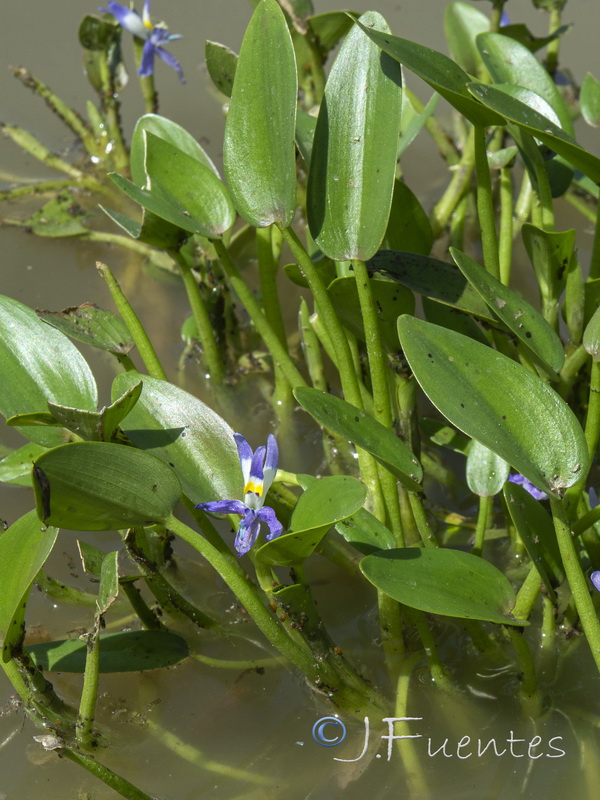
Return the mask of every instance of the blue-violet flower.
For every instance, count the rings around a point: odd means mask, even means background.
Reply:
[[[548,496],[546,493],[536,487],[532,482],[525,478],[522,474],[516,473],[509,476],[508,481],[520,485],[536,500],[547,500]]]
[[[590,578],[592,582],[592,583],[597,590],[600,591],[600,571],[595,571],[591,573]]]
[[[183,37],[179,35],[169,33],[163,22],[153,26],[150,17],[150,0],[145,0],[142,17],[136,12],[113,0],[109,0],[107,9],[102,9],[113,15],[121,26],[138,38],[145,41],[138,73],[142,77],[148,77],[152,75],[154,70],[154,59],[157,54],[164,62],[178,73],[180,81],[184,84],[185,80],[180,64],[171,53],[164,49],[163,44]]]
[[[249,444],[241,434],[235,432],[234,437],[237,445],[244,482],[244,502],[235,499],[216,501],[199,504],[195,507],[208,512],[224,514],[236,514],[242,517],[235,539],[234,546],[240,556],[248,552],[254,544],[259,534],[261,521],[267,525],[269,532],[266,536],[267,542],[282,534],[283,528],[272,508],[262,505],[277,473],[278,447],[274,436],[269,434],[266,447],[260,446],[253,452]]]

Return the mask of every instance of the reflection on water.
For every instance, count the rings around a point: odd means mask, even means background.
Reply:
[[[560,800],[576,792],[577,798],[596,797],[599,780],[597,723],[599,679],[586,648],[573,639],[562,643],[568,656],[561,665],[543,664],[542,691],[550,697],[550,709],[538,720],[524,718],[519,699],[519,681],[507,663],[492,664],[471,650],[458,624],[445,641],[442,653],[467,691],[449,697],[430,683],[424,664],[418,666],[410,682],[408,713],[413,719],[408,730],[383,719],[343,719],[347,735],[339,745],[323,746],[313,738],[313,726],[332,711],[297,676],[269,661],[264,668],[220,669],[193,658],[174,669],[103,677],[99,721],[109,746],[98,758],[160,800],[311,798],[389,800],[408,797],[409,780],[393,736],[412,736],[401,747],[411,747],[435,800],[511,800],[515,797]],[[3,230],[2,291],[30,305],[56,309],[90,300],[109,307],[109,299],[93,268],[97,258],[117,267],[122,285],[144,321],[151,321],[159,354],[173,380],[181,348],[175,334],[187,313],[179,285],[148,281],[136,259],[82,242],[46,241]],[[10,686],[0,677],[0,800],[42,797],[46,800],[111,800],[114,792],[32,740],[38,734],[12,700]],[[97,4],[77,4],[64,0],[39,7],[43,18],[31,29],[29,4],[10,3],[3,10],[6,60],[27,65],[69,100],[85,101],[85,83],[72,64],[80,62],[75,32],[79,16]],[[386,685],[378,669],[381,659],[373,592],[317,557],[309,568],[320,610],[341,649],[375,684]],[[259,638],[254,644],[237,633],[249,627],[218,579],[200,564],[181,568],[190,577],[191,596],[229,624],[233,635],[226,641],[185,628],[198,655],[224,661],[270,659]],[[239,2],[239,14],[224,14],[221,0],[181,1],[168,9],[171,29],[187,31],[177,57],[198,67],[198,41],[207,37],[237,47],[250,14],[250,6]],[[188,101],[195,88],[178,86],[175,76],[161,74],[162,111],[195,133],[218,160],[223,123],[220,107],[208,96]],[[442,0],[391,0],[373,4],[387,14],[394,32],[443,49]],[[565,40],[563,55],[580,79],[590,66],[585,59],[595,48],[600,21],[597,0],[576,0],[568,5],[577,32]],[[5,114],[36,133],[57,149],[68,147],[51,116],[14,81],[4,96]],[[91,625],[91,613],[74,608],[57,610],[43,595],[34,594],[28,617],[40,638],[74,636]],[[93,591],[84,575],[78,576],[75,534],[63,533],[47,570],[57,578]],[[407,181],[425,202],[434,194],[436,159],[427,148],[405,165]],[[3,517],[12,522],[32,506],[29,491],[0,487]],[[16,174],[42,178],[41,170],[3,142],[0,157]],[[264,405],[257,389],[252,399],[239,397],[235,428],[250,416],[254,428]],[[53,675],[58,691],[73,703],[79,697],[79,676]],[[95,370],[108,386],[113,371],[101,354],[85,352]],[[289,448],[288,469],[297,469],[309,459],[301,444]],[[107,551],[119,543],[115,535],[84,536]],[[141,110],[133,100],[125,112],[129,128]],[[202,379],[189,374],[186,389],[201,391]],[[109,622],[128,612],[124,603],[112,610]],[[339,2],[318,2],[318,10],[335,9]],[[14,432],[2,431],[3,441],[12,445]],[[534,27],[540,31],[540,17],[531,13]],[[61,41],[62,58],[56,58],[56,42]],[[323,730],[331,739],[336,728],[331,725]],[[157,1],[154,13],[159,17],[163,9]],[[396,715],[390,701],[389,717]]]

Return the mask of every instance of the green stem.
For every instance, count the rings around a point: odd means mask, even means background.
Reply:
[[[0,131],[33,157],[50,167],[66,174],[78,181],[83,178],[83,173],[77,168],[55,155],[39,140],[35,136],[24,129],[16,126],[0,123]]]
[[[495,278],[500,279],[500,269],[497,232],[496,231],[492,189],[490,172],[487,158],[486,139],[486,132],[484,127],[477,125],[474,128],[474,145],[475,165],[477,181],[477,205],[483,251],[484,264],[489,273]]]
[[[142,96],[144,103],[146,113],[157,114],[159,109],[158,96],[155,86],[154,75],[152,74],[146,77],[139,77],[139,83]],[[134,58],[137,71],[140,66],[145,41],[136,37],[133,38]]]
[[[38,587],[50,597],[63,603],[79,606],[96,608],[97,595],[85,592],[75,587],[68,586],[46,574],[42,569],[36,576],[35,581]]]
[[[85,188],[91,191],[102,193],[108,193],[106,188],[95,179],[83,177],[79,179],[75,179],[54,180],[38,182],[10,189],[0,191],[0,201],[13,200],[31,195],[38,195],[59,192],[64,189],[74,188]]]
[[[545,65],[550,77],[554,80],[558,66],[558,62],[561,37],[558,36],[548,43],[546,51],[546,61]],[[548,31],[551,36],[561,25],[561,15],[562,7],[556,6],[550,9],[549,27]]]
[[[179,267],[190,307],[195,322],[198,335],[203,351],[203,358],[211,380],[219,386],[223,384],[224,374],[224,367],[214,334],[214,329],[209,316],[207,307],[191,268],[180,251],[174,249],[167,252]]]
[[[419,760],[417,751],[411,738],[405,738],[397,741],[398,751],[403,762],[405,778],[409,788],[411,798],[422,800],[427,800],[431,797],[423,769]],[[408,709],[408,703],[411,674],[420,657],[417,653],[405,660],[397,682],[395,712],[396,718],[409,720]],[[411,730],[408,722],[395,722],[395,733],[400,736],[411,737]]]
[[[272,356],[275,365],[279,366],[291,387],[306,385],[306,382],[295,365],[264,314],[252,292],[245,282],[230,256],[222,241],[214,239],[213,245],[221,262],[222,267],[232,287],[246,310]]]
[[[512,626],[505,626],[509,635],[517,656],[519,672],[521,679],[519,694],[524,715],[526,719],[530,717],[535,719],[540,716],[542,709],[542,699],[540,695],[531,651],[525,638],[522,629],[517,629]]]
[[[570,392],[573,385],[580,371],[588,359],[589,355],[581,344],[566,356],[565,362],[559,376],[559,382],[557,390],[561,397],[566,398]]]
[[[98,64],[99,70],[101,111],[105,121],[108,135],[112,145],[110,159],[114,166],[116,172],[129,171],[129,158],[122,131],[120,117],[120,104],[114,83],[112,70],[108,63],[106,53],[99,53]]]
[[[508,286],[510,282],[512,259],[513,233],[513,201],[512,178],[512,171],[510,167],[505,167],[501,170],[500,179],[500,207],[499,261],[500,269],[500,279],[503,284]]]
[[[408,494],[410,506],[418,531],[423,543],[427,547],[437,547],[438,543],[427,519],[421,497],[415,492],[409,491]]]
[[[515,619],[524,620],[528,619],[530,615],[541,588],[541,579],[537,568],[532,564],[526,577],[517,594],[515,605],[511,611]]]
[[[117,281],[109,268],[101,262],[97,262],[96,266],[107,286],[118,310],[126,325],[138,350],[149,375],[155,378],[167,380],[166,374],[162,366],[146,332],[139,319],[123,293]]]
[[[154,630],[164,629],[163,625],[142,597],[140,592],[133,582],[125,580],[120,582],[120,587],[131,604],[133,610],[142,623],[145,629]]]
[[[359,688],[341,682],[336,672],[325,662],[316,662],[311,652],[290,639],[286,632],[268,611],[254,586],[247,579],[232,569],[227,559],[204,538],[171,515],[166,522],[167,527],[185,541],[204,557],[224,580],[270,643],[276,648],[295,666],[300,669],[313,686],[319,691],[326,693],[333,703],[349,713],[364,716],[364,712],[381,713],[383,703],[372,689],[357,674],[355,682]]]
[[[281,245],[281,236],[277,228],[272,226],[256,229],[257,251],[260,288],[262,303],[266,319],[279,339],[286,352],[288,352],[287,341],[276,281]],[[281,421],[288,416],[293,402],[290,386],[280,368],[276,366],[274,370],[275,383],[273,395],[273,404],[275,410]]]
[[[563,502],[550,496],[550,501],[557,538],[563,564],[574,602],[585,634],[594,659],[600,671],[600,625],[581,566],[573,537],[568,522]]]
[[[469,188],[475,163],[473,145],[474,129],[471,129],[465,145],[460,163],[454,166],[451,180],[442,197],[435,206],[431,214],[431,221],[435,239],[444,231],[457,206]]]
[[[94,742],[94,731],[93,727],[98,694],[100,647],[99,632],[101,615],[97,614],[93,631],[88,636],[83,684],[76,727],[76,741],[78,746],[86,750],[90,750]]]
[[[479,510],[475,538],[472,553],[478,556],[482,556],[482,554],[488,522],[492,510],[493,500],[492,496],[480,496],[479,503]]]
[[[127,800],[154,800],[151,796],[147,794],[122,777],[98,762],[95,758],[83,754],[70,747],[65,747],[60,752],[60,758],[66,758],[82,767],[106,784]]]
[[[589,276],[590,280],[600,278],[600,200],[597,205],[595,223],[595,230],[590,265],[590,274]]]
[[[590,207],[573,189],[569,189],[564,195],[564,199],[580,212],[589,222],[596,224],[598,212]],[[600,266],[595,266],[595,272],[600,272]],[[600,263],[600,254],[597,259]]]
[[[529,218],[531,211],[533,193],[533,189],[530,177],[528,173],[524,172],[520,189],[519,194],[515,202],[514,213],[514,217],[512,233],[514,240],[519,234],[523,225]]]
[[[452,684],[441,661],[437,647],[426,616],[422,611],[415,609],[407,609],[407,611],[417,630],[422,643],[427,660],[432,679],[436,685],[448,692],[456,692],[455,688]]]

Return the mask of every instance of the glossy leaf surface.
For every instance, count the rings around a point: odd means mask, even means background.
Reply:
[[[296,200],[295,127],[297,96],[297,74],[293,45],[284,15],[276,0],[260,0],[246,31],[238,60],[225,130],[224,149],[225,176],[236,208],[245,220],[256,227],[265,227],[277,221],[288,227],[294,217]]]
[[[502,84],[508,83],[521,86],[534,92],[546,100],[557,116],[564,131],[573,136],[573,127],[569,111],[556,85],[547,71],[526,46],[507,36],[497,33],[483,33],[477,37],[477,45],[486,66],[494,82]]]
[[[502,85],[469,84],[469,91],[484,104],[542,141],[555,152],[562,156],[571,164],[596,182],[600,182],[600,158],[579,146],[576,142],[549,119],[510,94],[513,87]]]
[[[347,519],[361,508],[367,496],[366,486],[351,476],[330,476],[312,482],[300,496],[292,514],[289,527],[290,532],[268,542],[257,550],[256,557],[260,562],[273,565],[290,565],[302,563],[316,548],[329,529],[342,520]]]
[[[505,286],[482,267],[466,255],[455,248],[450,248],[451,255],[469,282],[496,315],[517,337],[530,350],[554,373],[559,372],[564,364],[564,350],[560,339],[546,319],[518,293]]]
[[[167,382],[134,373],[123,373],[115,378],[113,385],[113,396],[118,396],[135,385],[142,377],[143,389],[137,404],[121,424],[122,429],[138,448],[154,454],[174,469],[186,494],[196,503],[220,499],[242,497],[242,477],[239,459],[231,428],[220,416],[194,396]]]
[[[365,508],[361,508],[355,514],[336,524],[335,529],[344,539],[360,552],[367,555],[373,552],[385,549],[392,549],[396,543],[393,533],[381,522]]]
[[[145,185],[148,175],[147,160],[147,140],[144,132],[148,132],[186,154],[204,166],[208,168],[218,177],[218,172],[213,162],[193,136],[177,123],[157,114],[149,113],[139,118],[134,129],[131,143],[130,166],[132,179],[135,184],[141,187]]]
[[[500,492],[509,475],[509,465],[499,456],[477,441],[473,440],[468,452],[466,468],[467,485],[472,492],[481,497],[492,497]]]
[[[422,479],[422,470],[420,464],[404,442],[391,431],[371,417],[343,400],[334,396],[309,387],[297,387],[293,393],[300,404],[315,420],[326,428],[345,437],[359,447],[367,451],[409,488],[414,491],[421,491],[419,483]]]
[[[580,105],[582,114],[587,123],[595,127],[600,126],[600,83],[592,74],[588,72],[581,86],[580,99]]]
[[[353,259],[366,260],[374,255],[384,236],[391,206],[401,114],[402,78],[398,64],[365,36],[359,27],[354,27],[344,41],[330,72],[321,104],[314,137],[308,186],[307,207],[309,225],[312,236],[324,254],[337,261]],[[368,12],[360,18],[364,25],[375,25],[388,29],[385,20],[377,12]]]
[[[70,530],[108,530],[165,522],[181,495],[181,487],[174,471],[154,456],[131,447],[101,442],[80,442],[57,447],[40,456],[34,464],[34,487],[38,517],[46,523]]]
[[[226,188],[212,169],[173,145],[149,132],[146,132],[146,168],[149,178],[148,188],[152,193],[176,203],[185,215],[198,222],[201,234],[209,238],[220,238],[224,232],[231,228],[235,220],[235,211]]]
[[[437,548],[403,548],[376,553],[368,556],[361,561],[360,568],[367,579],[379,589],[402,604],[431,613],[461,618],[485,620],[501,624],[526,625],[527,621],[515,620],[510,613],[515,603],[515,596],[510,582],[498,569],[484,559],[461,551]]]
[[[13,523],[0,538],[0,585],[2,589],[0,596],[0,639],[4,641],[2,657],[5,662],[10,659],[9,644],[17,640],[21,634],[20,625],[16,626],[13,622],[20,609],[24,610],[31,585],[51,552],[59,532],[57,528],[44,526],[33,509]]]
[[[36,311],[37,315],[46,322],[70,337],[94,347],[118,354],[128,354],[134,345],[126,326],[122,319],[112,312],[106,311],[91,303],[85,303],[80,306],[66,309],[60,312],[42,311]]]
[[[231,97],[235,72],[237,67],[238,55],[228,47],[222,44],[208,40],[205,44],[205,60],[207,70],[214,84],[219,91],[227,97]]]
[[[397,280],[408,288],[425,296],[444,304],[476,316],[492,323],[497,323],[497,318],[489,309],[458,269],[453,265],[431,257],[412,253],[392,251],[381,251],[369,261],[368,266],[371,270],[379,271]]]
[[[464,2],[457,1],[449,4],[446,9],[444,19],[444,30],[453,59],[469,74],[477,75],[482,65],[481,57],[476,44],[476,37],[480,34],[489,30],[490,20],[481,10]]]
[[[29,443],[10,453],[0,460],[0,482],[10,484],[25,486],[31,486],[31,470],[33,462],[36,458],[44,452],[46,448],[40,445],[32,443]]]
[[[90,410],[95,410],[97,399],[96,385],[89,367],[77,349],[64,334],[40,320],[34,311],[15,300],[0,296],[0,373],[2,377],[2,390],[0,394],[0,413],[8,418],[17,414],[35,412],[47,412],[47,400]],[[26,427],[21,429],[21,433],[30,440],[46,446],[52,446],[66,440],[63,430],[48,428]]]
[[[399,334],[405,355],[419,383],[433,404],[454,425],[496,453],[537,486],[555,494],[577,482],[580,476],[585,473],[588,459],[586,442],[579,422],[569,407],[548,385],[529,370],[511,359],[462,335],[406,315],[398,321]]]
[[[552,519],[539,501],[535,499],[521,486],[508,481],[503,489],[509,513],[533,563],[538,571],[550,597],[555,598],[555,588],[565,580],[565,575]]]
[[[155,630],[142,630],[103,634],[99,636],[100,656],[100,673],[131,672],[162,668],[175,665],[186,659],[189,653],[186,640],[171,631]],[[87,644],[79,639],[66,640],[40,643],[28,647],[28,652],[36,663],[42,670],[50,672],[84,673],[85,667]]]
[[[408,186],[403,181],[395,180],[392,201],[387,228],[381,246],[382,250],[404,251],[428,256],[431,250],[434,239],[430,221],[416,196]]]
[[[358,21],[365,34],[383,50],[428,83],[458,111],[474,124],[483,125],[503,125],[504,119],[496,113],[474,101],[467,88],[472,79],[463,69],[450,58],[439,52],[419,44],[366,26]]]

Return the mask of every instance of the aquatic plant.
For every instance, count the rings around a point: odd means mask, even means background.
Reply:
[[[4,219],[36,233],[120,244],[147,256],[185,288],[191,314],[182,331],[204,385],[203,400],[170,380],[151,339],[109,266],[97,263],[118,314],[87,304],[60,312],[38,312],[9,297],[0,297],[0,413],[27,441],[0,460],[0,481],[31,488],[36,505],[0,536],[0,630],[3,668],[29,717],[46,732],[38,742],[86,768],[126,798],[150,798],[153,787],[139,788],[105,766],[97,748],[112,738],[97,718],[99,680],[104,673],[161,669],[196,657],[198,631],[228,641],[234,627],[225,612],[190,600],[169,565],[185,559],[182,540],[202,559],[189,565],[200,583],[209,566],[251,623],[234,632],[252,647],[260,634],[271,663],[300,675],[326,715],[311,730],[315,743],[333,747],[345,738],[344,717],[364,725],[364,758],[376,756],[369,744],[370,718],[387,722],[388,761],[397,746],[407,795],[423,800],[432,794],[418,749],[408,683],[426,669],[439,716],[454,717],[464,684],[444,646],[453,629],[462,659],[511,672],[524,719],[543,720],[559,699],[543,662],[550,650],[567,672],[578,658],[600,669],[598,506],[595,491],[600,426],[600,227],[598,209],[600,158],[576,142],[573,117],[600,124],[600,83],[586,76],[577,104],[557,79],[563,0],[533,0],[550,12],[550,31],[542,39],[502,16],[504,1],[494,0],[490,16],[463,2],[448,3],[445,24],[451,57],[396,35],[379,12],[315,14],[309,0],[258,0],[238,56],[223,45],[207,42],[207,71],[228,103],[223,149],[225,181],[198,141],[180,125],[158,114],[153,56],[184,73],[162,44],[176,37],[150,22],[148,1],[141,16],[118,3],[85,18],[79,30],[90,79],[100,98],[84,120],[26,71],[18,72],[80,138],[88,159],[79,165],[57,157],[16,125],[3,127],[10,138],[68,178],[4,191],[4,201],[35,193],[47,201],[32,217]],[[304,568],[318,554],[376,592],[382,669],[364,667],[354,643],[338,645]],[[88,607],[90,624],[82,639],[28,643],[26,609],[34,584],[58,602]],[[319,469],[277,470],[279,447],[273,433],[255,451],[249,397],[257,385],[269,402],[285,464],[295,463],[293,419],[323,430]],[[111,552],[80,541],[82,568],[97,584],[97,594],[66,586],[43,570],[63,531],[119,531],[121,546]],[[447,185],[428,216],[404,178],[401,167],[416,136],[426,129],[440,150]],[[128,138],[121,129],[119,106],[125,74],[120,46],[123,27],[132,34],[145,111]],[[72,340],[110,353],[116,371],[109,404],[100,408],[93,370]],[[589,266],[579,262],[576,231],[561,229],[557,198],[564,198],[595,226]],[[203,767],[254,786],[269,777],[207,760],[154,723],[154,734]],[[538,297],[529,302],[512,286],[514,242],[518,240],[527,254]],[[45,676],[61,671],[84,675],[77,709]],[[560,758],[559,735],[543,742],[536,732],[526,748],[532,771],[541,756]],[[434,91],[426,105],[405,87],[402,67],[423,79]],[[90,216],[73,201],[91,191],[105,216]],[[299,334],[286,328],[281,296],[298,311]],[[207,514],[238,516],[232,551],[228,531]],[[433,113],[440,96],[454,109],[452,129]],[[259,291],[245,266],[245,251],[257,262]],[[243,406],[244,436],[235,432],[238,403]],[[107,235],[106,218],[121,229]],[[249,666],[263,669],[262,653]]]

